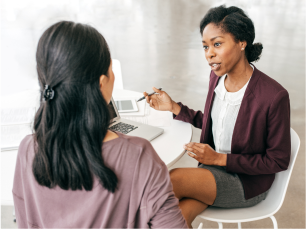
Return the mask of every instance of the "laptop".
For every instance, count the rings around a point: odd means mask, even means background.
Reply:
[[[160,128],[144,124],[138,122],[132,121],[126,119],[122,119],[120,116],[114,101],[112,97],[109,105],[108,105],[111,117],[111,119],[109,129],[113,131],[117,131],[127,135],[140,137],[146,139],[150,141],[162,134],[165,131],[161,128]]]

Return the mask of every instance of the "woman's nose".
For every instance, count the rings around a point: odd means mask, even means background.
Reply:
[[[215,57],[215,53],[213,48],[209,48],[206,53],[206,58],[208,59],[212,59],[210,58]]]

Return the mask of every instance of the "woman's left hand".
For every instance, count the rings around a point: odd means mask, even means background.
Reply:
[[[195,159],[201,163],[207,165],[227,166],[226,165],[227,154],[221,154],[217,152],[208,144],[205,144],[192,142],[184,145],[184,149],[191,152],[187,152],[189,156]]]

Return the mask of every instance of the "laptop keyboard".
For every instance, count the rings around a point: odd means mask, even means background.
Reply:
[[[108,128],[111,130],[120,132],[124,134],[126,134],[138,128],[139,127],[128,124],[120,122]]]

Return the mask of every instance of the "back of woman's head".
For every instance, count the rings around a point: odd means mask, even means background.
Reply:
[[[221,28],[224,32],[232,34],[236,42],[241,41],[246,41],[247,45],[245,49],[245,52],[248,62],[251,62],[259,60],[263,47],[261,43],[257,43],[253,44],[255,37],[255,29],[252,20],[247,16],[243,10],[237,7],[233,6],[226,8],[225,5],[222,5],[217,7],[211,8],[206,14],[202,20],[200,24],[200,31],[203,35],[203,31],[208,24],[212,23]]]
[[[107,190],[114,192],[117,185],[117,178],[113,171],[105,166],[102,156],[102,143],[107,131],[110,118],[107,104],[101,93],[99,81],[101,75],[107,75],[111,60],[110,53],[106,42],[102,35],[91,26],[66,21],[62,21],[53,25],[44,32],[39,41],[36,54],[38,78],[41,90],[41,104],[36,114],[34,124],[35,148],[35,156],[32,168],[35,177],[39,184],[52,188],[57,185],[64,189],[82,189],[91,190],[93,185],[93,175],[97,176],[101,183]],[[45,94],[45,85],[48,85],[48,90],[54,90],[53,98]]]

